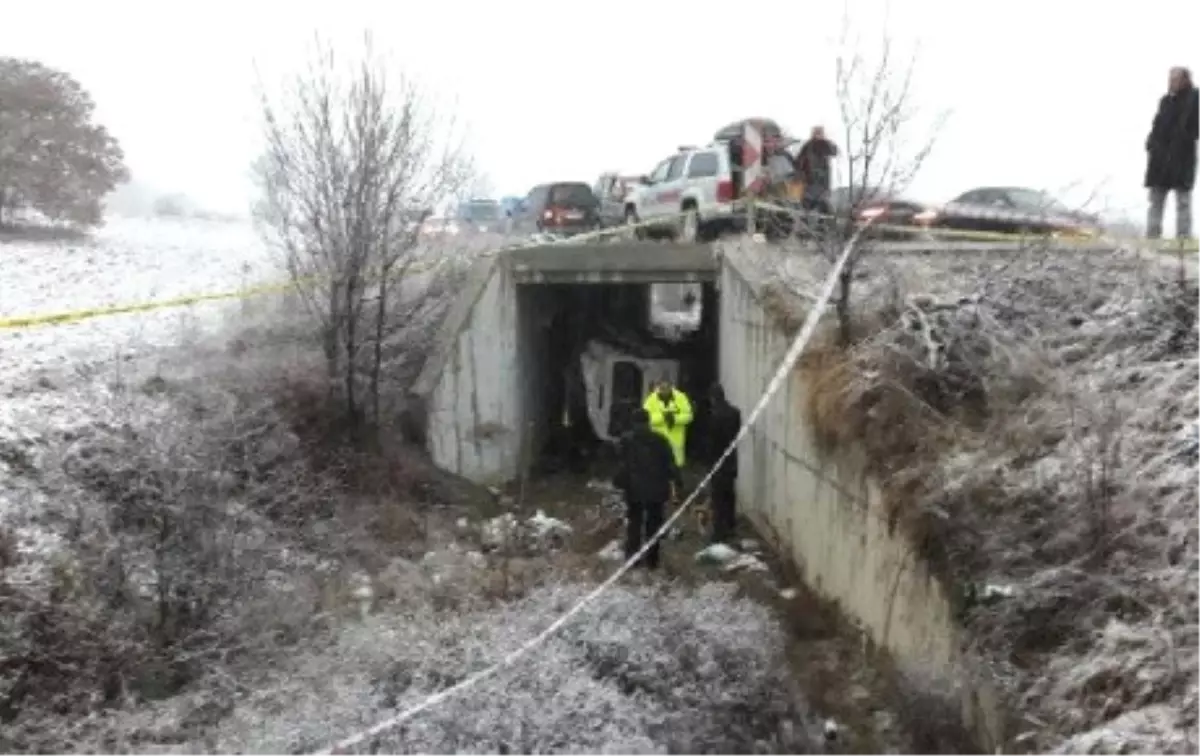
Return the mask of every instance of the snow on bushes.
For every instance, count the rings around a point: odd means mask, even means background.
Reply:
[[[615,587],[563,631],[513,667],[412,718],[402,726],[364,745],[363,751],[401,753],[589,753],[810,752],[815,746],[813,720],[790,682],[781,629],[763,606],[733,596],[733,587],[711,584],[698,589]],[[394,610],[342,630],[330,646],[307,653],[276,674],[276,687],[268,693],[246,697],[212,730],[196,737],[186,747],[231,752],[269,753],[313,751],[412,705],[499,659],[550,623],[588,590],[584,585],[548,584],[512,603],[442,612],[412,597]]]
[[[0,645],[7,650],[0,665],[0,706],[7,720],[4,750],[59,750],[67,747],[46,717],[81,717],[130,700],[151,700],[172,694],[218,662],[276,643],[274,634],[286,626],[300,627],[310,620],[317,602],[305,580],[306,565],[297,559],[290,526],[319,512],[337,485],[308,471],[297,439],[266,397],[252,400],[213,387],[171,382],[157,376],[131,387],[96,386],[78,391],[73,398],[90,401],[90,416],[45,427],[29,416],[26,428],[36,436],[39,459],[21,472],[19,486],[48,493],[40,505],[11,518],[15,527],[54,533],[56,549],[50,554],[23,553],[0,573],[0,600],[3,604]]]
[[[1197,544],[1197,292],[1195,279],[1173,263],[1117,252],[1098,254],[1036,248],[1005,254],[864,256],[851,292],[856,341],[846,349],[832,336],[802,364],[811,384],[807,416],[820,441],[829,447],[851,444],[866,451],[872,472],[883,482],[895,523],[907,528],[955,592],[963,619],[997,676],[1010,689],[1012,706],[1034,723],[1021,735],[1024,746],[1044,750],[1070,742],[1082,747],[1117,743],[1124,752],[1160,752],[1196,742],[1198,549]],[[810,294],[825,265],[817,260],[806,268],[790,261],[787,268],[793,288]],[[1121,723],[1138,725],[1122,735]]]

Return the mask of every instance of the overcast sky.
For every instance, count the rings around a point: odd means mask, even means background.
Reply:
[[[812,0],[758,0],[753,3],[610,0],[595,3],[529,0],[384,0],[144,2],[135,0],[6,2],[0,22],[0,54],[35,58],[76,75],[98,101],[98,116],[122,142],[134,177],[163,191],[185,191],[212,210],[243,210],[252,191],[246,171],[259,143],[253,96],[256,64],[270,79],[297,65],[317,29],[348,51],[367,27],[390,54],[471,127],[471,147],[497,194],[523,194],[537,181],[593,178],[605,169],[645,173],[680,144],[706,142],[721,125],[747,115],[767,115],[797,133],[821,122],[836,136],[835,64],[846,5]],[[928,201],[944,201],[975,185],[1012,184],[1052,190],[1071,198],[1099,188],[1111,204],[1141,214],[1145,136],[1170,65],[1195,65],[1200,4],[1194,0],[1088,1],[849,0],[849,12],[861,51],[870,63],[885,25],[903,54],[920,43],[914,98],[927,118],[947,110],[951,117],[910,193]]]

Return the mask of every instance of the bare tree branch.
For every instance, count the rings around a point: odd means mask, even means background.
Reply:
[[[821,251],[829,259],[837,256],[859,220],[857,211],[865,204],[902,193],[909,186],[931,152],[947,115],[943,112],[936,114],[930,124],[920,124],[920,111],[915,102],[914,85],[917,57],[915,53],[906,60],[900,60],[892,37],[885,31],[877,43],[871,60],[866,59],[858,40],[852,37],[852,28],[848,16],[844,19],[839,52],[835,66],[835,88],[840,119],[841,143],[838,148],[844,175],[839,190],[847,196],[844,202],[830,203],[826,210],[831,216],[809,225]],[[843,270],[835,306],[842,342],[849,343],[853,338],[851,323],[851,285],[856,276],[857,262],[870,246],[862,243]]]
[[[273,98],[259,85],[266,147],[254,170],[262,194],[255,213],[267,238],[281,253],[290,276],[300,287],[304,303],[319,325],[333,391],[343,394],[349,422],[357,425],[368,405],[378,421],[380,372],[393,302],[418,255],[417,228],[431,209],[457,194],[472,177],[472,166],[460,143],[443,137],[454,132],[454,121],[440,116],[415,82],[403,76],[390,76],[368,33],[360,53],[348,66],[339,62],[329,45],[317,39],[308,67],[289,82],[282,97]],[[359,395],[366,375],[366,400]]]

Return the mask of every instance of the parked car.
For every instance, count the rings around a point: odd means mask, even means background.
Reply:
[[[472,199],[460,204],[455,215],[459,232],[495,233],[504,230],[505,218],[499,202],[491,199]]]
[[[500,206],[504,216],[507,218],[511,218],[515,212],[520,206],[523,201],[523,197],[515,196],[506,196],[500,199]]]
[[[619,225],[624,222],[625,201],[630,195],[641,183],[640,176],[621,175],[614,172],[601,174],[592,188],[600,203],[601,226],[608,227]]]
[[[1014,187],[985,187],[971,190],[959,196],[928,218],[930,226],[947,229],[1018,234],[1095,236],[1103,230],[1098,217],[1071,209],[1044,191]]]
[[[641,178],[639,184],[624,202],[624,217],[627,224],[643,224],[641,235],[667,235],[689,242],[713,236],[722,229],[737,226],[739,218],[735,205],[736,195],[732,161],[729,146],[716,143],[705,147],[685,147],[661,161],[649,175]]]
[[[833,190],[830,195],[830,204],[835,216],[858,223],[873,221],[873,226],[864,233],[871,238],[904,240],[916,238],[923,235],[936,216],[935,212],[923,204],[899,196],[883,188],[873,187],[842,187]]]
[[[557,236],[569,236],[597,229],[601,226],[600,203],[589,185],[582,182],[556,182],[538,185],[532,189],[512,217],[512,232],[519,234],[549,234]]]
[[[650,174],[640,179],[638,185],[625,201],[624,212],[626,222],[640,224],[639,233],[646,235],[668,234],[682,241],[710,238],[725,229],[739,230],[745,228],[745,211],[740,202],[751,165],[742,165],[747,159],[754,160],[755,173],[768,179],[772,171],[767,159],[776,152],[790,164],[790,158],[782,149],[789,141],[777,124],[770,119],[750,118],[732,123],[715,132],[713,142],[706,146],[683,146],[660,162]],[[747,137],[754,137],[758,150],[747,148]]]

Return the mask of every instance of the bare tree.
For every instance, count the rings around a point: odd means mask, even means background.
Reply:
[[[332,391],[341,393],[351,430],[357,432],[368,408],[377,423],[380,412],[380,383],[385,343],[405,277],[418,259],[418,227],[432,209],[457,193],[469,180],[472,168],[459,143],[450,138],[453,123],[441,118],[416,85],[403,76],[390,77],[368,34],[360,55],[343,66],[330,47],[318,40],[310,64],[276,97],[260,92],[267,149],[254,168],[261,195],[255,214],[269,242],[282,252],[289,274],[297,284],[304,302],[319,322]]]
[[[843,177],[842,189],[846,194],[846,201],[835,203],[832,222],[825,225],[821,245],[827,256],[837,256],[859,220],[858,210],[871,201],[899,194],[906,190],[932,150],[947,113],[939,112],[929,124],[920,123],[920,111],[913,99],[913,84],[917,60],[916,52],[906,58],[898,54],[892,37],[885,31],[878,43],[872,46],[874,54],[869,61],[862,53],[862,45],[852,37],[852,26],[846,18],[836,65],[836,95],[839,106],[841,142],[838,146]],[[835,307],[842,343],[852,341],[851,315],[851,288],[859,261],[869,246],[863,243],[850,258],[841,275]]]
[[[94,101],[78,81],[66,73],[29,60],[0,57],[0,223],[11,222],[15,211],[28,208],[36,210],[52,220],[65,220],[80,226],[91,226],[102,222],[102,198],[129,177],[120,146],[103,126],[93,123]]]

